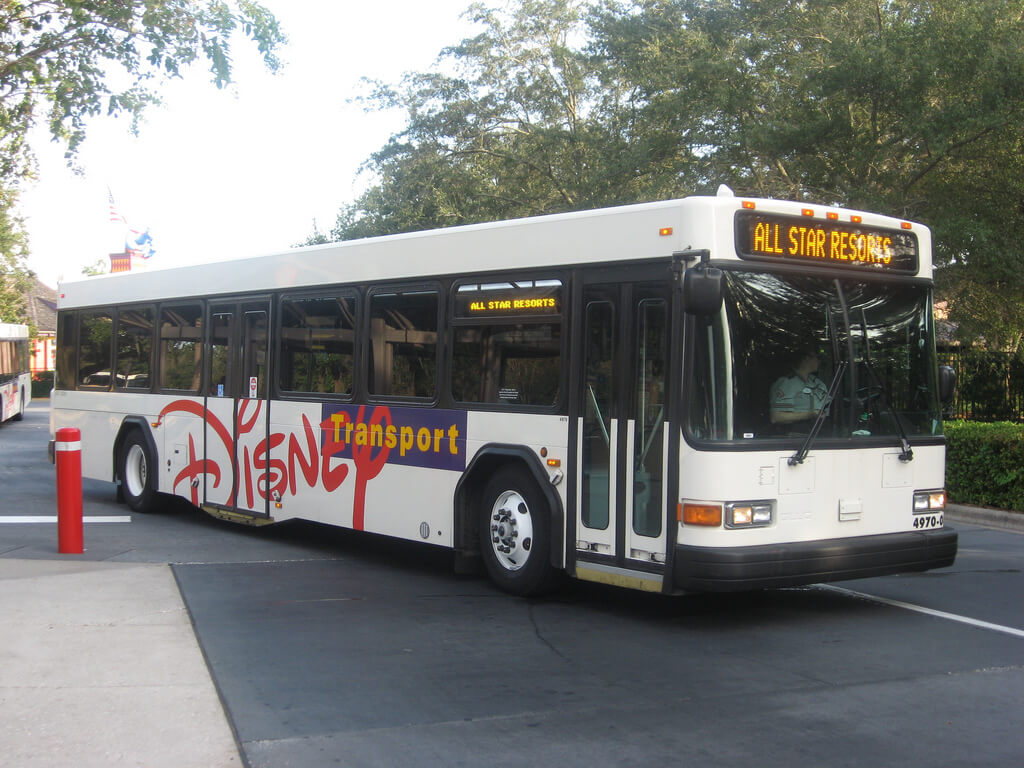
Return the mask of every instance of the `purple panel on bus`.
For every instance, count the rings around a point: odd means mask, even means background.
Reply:
[[[464,471],[466,464],[466,412],[462,411],[381,406],[361,406],[322,404],[321,444],[323,455],[366,461],[457,471]]]

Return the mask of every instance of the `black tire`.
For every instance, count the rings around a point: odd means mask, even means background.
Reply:
[[[142,434],[134,429],[127,436],[121,448],[118,465],[118,475],[120,482],[120,490],[127,505],[135,512],[144,513],[155,511],[157,498],[156,485],[156,467],[155,458]]]
[[[538,594],[550,587],[554,577],[554,570],[550,564],[551,531],[548,504],[533,478],[523,469],[511,466],[500,469],[487,483],[481,500],[480,515],[480,549],[489,577],[502,591],[521,596]]]

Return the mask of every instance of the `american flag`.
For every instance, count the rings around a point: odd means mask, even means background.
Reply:
[[[109,211],[109,218],[111,223],[119,223],[127,225],[127,222],[124,216],[119,211],[113,197],[112,192],[108,187]]]

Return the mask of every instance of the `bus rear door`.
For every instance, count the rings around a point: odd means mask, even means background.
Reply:
[[[210,336],[210,383],[206,401],[207,419],[205,440],[207,465],[205,493],[206,504],[223,510],[268,517],[267,478],[267,437],[269,401],[269,355],[268,340],[270,301],[264,297],[226,302],[211,302],[208,309],[208,325]],[[215,464],[219,469],[219,476],[209,470]]]

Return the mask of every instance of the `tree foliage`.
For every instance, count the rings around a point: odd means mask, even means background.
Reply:
[[[406,109],[408,127],[372,156],[367,165],[380,180],[357,204],[343,213],[332,236],[344,238],[454,224],[588,206],[604,201],[593,168],[608,151],[600,113],[600,86],[583,51],[572,43],[585,32],[581,11],[585,4],[568,0],[524,0],[514,14],[473,4],[467,12],[485,31],[442,52],[454,71],[409,74],[398,86],[378,84],[367,100],[373,107]]]
[[[236,32],[254,41],[271,70],[278,66],[276,51],[284,39],[275,17],[258,3],[247,0],[143,0],[9,0],[0,9],[0,174],[5,179],[24,173],[31,158],[27,144],[28,131],[43,118],[53,138],[64,141],[72,154],[84,138],[87,119],[98,114],[128,114],[137,119],[147,106],[159,102],[158,86],[168,78],[179,76],[188,66],[204,59],[218,88],[231,81],[231,38]]]
[[[232,38],[239,35],[254,42],[270,69],[278,68],[276,52],[285,40],[275,17],[259,3],[248,0],[5,0],[0,3],[0,248],[0,277],[7,288],[23,271],[27,242],[16,212],[18,188],[32,174],[34,163],[29,138],[34,126],[44,123],[53,139],[65,144],[69,161],[84,139],[89,118],[99,115],[130,115],[134,127],[146,108],[159,101],[159,87],[169,78],[179,77],[190,65],[205,61],[218,88],[232,81]]]
[[[0,184],[0,322],[16,323],[23,322],[26,310],[25,297],[29,284],[29,276],[22,266],[27,255],[27,240],[21,220],[17,213],[16,206],[17,197],[14,191]]]
[[[442,52],[445,71],[411,74],[396,86],[377,85],[369,105],[406,110],[407,127],[365,163],[375,183],[342,213],[330,236],[337,239],[708,192],[725,182],[739,192],[868,208],[923,221],[933,228],[939,283],[962,330],[998,345],[1020,347],[1020,307],[1024,305],[1024,246],[1014,234],[1024,231],[1024,15],[1021,4],[1001,0],[691,0],[517,0],[496,9],[474,4],[468,12],[484,31]],[[990,301],[999,299],[1010,321],[993,323]]]

